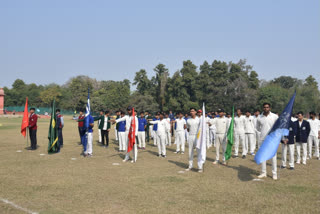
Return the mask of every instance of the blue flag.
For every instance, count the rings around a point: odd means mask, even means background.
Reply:
[[[255,156],[254,160],[255,160],[257,164],[259,164],[274,157],[276,153],[281,140],[283,136],[288,136],[289,134],[289,128],[293,106],[296,94],[296,92],[295,92],[286,107],[277,120],[274,124],[268,135],[267,135],[262,143],[262,144]]]
[[[88,131],[89,127],[90,111],[91,111],[90,104],[90,92],[88,87],[88,96],[86,109],[84,121],[83,127],[83,131],[84,133],[82,141],[83,147],[83,151],[86,152],[87,145]]]

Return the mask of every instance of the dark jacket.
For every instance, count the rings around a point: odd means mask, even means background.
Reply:
[[[32,130],[37,130],[37,122],[38,116],[34,113],[30,115],[29,118],[29,129]]]
[[[307,141],[310,131],[310,125],[308,121],[304,120],[303,120],[300,128],[299,123],[299,122],[298,120],[294,122],[296,130],[296,142],[303,143],[307,143]]]
[[[102,130],[104,126],[104,120],[105,116],[103,114],[102,116],[96,117],[94,118],[95,122],[96,120],[100,120],[99,127],[98,128]],[[108,122],[107,122],[107,130],[111,128],[111,124],[112,123]],[[108,119],[109,122],[110,120],[111,120],[109,116]]]
[[[284,137],[288,139],[287,145],[288,144],[293,144],[295,143],[294,138],[295,138],[295,134],[297,131],[296,132],[296,127],[293,121],[290,121],[289,130],[289,135]],[[283,141],[280,142],[283,143]]]

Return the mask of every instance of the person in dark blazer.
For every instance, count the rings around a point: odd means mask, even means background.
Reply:
[[[292,120],[290,120],[289,133],[289,135],[284,137],[281,141],[282,145],[282,163],[281,168],[286,168],[287,156],[287,148],[289,151],[289,169],[292,170],[294,169],[294,154],[295,146],[294,148],[295,140],[296,126]]]
[[[38,117],[35,113],[35,108],[30,108],[29,125],[29,131],[31,143],[31,150],[36,150],[37,148],[37,135],[36,137],[37,131],[37,121]]]
[[[94,120],[99,120],[99,130],[101,130],[101,145],[104,147],[108,147],[109,145],[109,134],[111,127],[111,121],[110,123],[111,118],[109,116],[110,111],[105,111],[105,115],[104,115],[94,118]],[[106,139],[106,143],[105,141]]]
[[[301,150],[301,146],[303,150],[302,160],[302,164],[306,165],[307,153],[307,140],[309,136],[310,130],[310,125],[308,121],[304,120],[303,113],[301,111],[297,113],[298,117],[298,120],[294,122],[294,123],[296,130],[296,135],[295,133],[296,139],[297,157],[297,164],[300,164],[301,158],[300,154]]]

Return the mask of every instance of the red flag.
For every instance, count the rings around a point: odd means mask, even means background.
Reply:
[[[26,98],[25,109],[24,108],[24,113],[21,126],[21,133],[25,138],[26,136],[26,129],[29,125],[28,109],[28,98]]]
[[[128,136],[129,140],[128,144],[128,148],[127,152],[130,152],[132,150],[135,143],[135,126],[136,128],[135,119],[135,112],[133,107],[132,109],[132,117],[131,124]]]

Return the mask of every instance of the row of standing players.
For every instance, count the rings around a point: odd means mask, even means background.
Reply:
[[[190,117],[179,112],[174,118],[172,115],[158,112],[153,120],[148,113],[140,112],[140,117],[135,117],[136,123],[136,133],[138,144],[133,147],[133,157],[132,162],[136,162],[137,159],[138,149],[145,149],[145,141],[149,141],[150,135],[153,139],[154,145],[158,147],[158,157],[166,157],[166,145],[171,146],[171,138],[174,134],[176,147],[176,153],[184,153],[185,149],[185,143],[187,140],[189,148],[189,167],[185,170],[189,171],[193,166],[193,154],[195,147],[195,139],[199,123],[199,119],[202,113],[201,110],[196,111],[193,107],[190,111]],[[271,112],[271,108],[269,103],[263,104],[263,113],[256,111],[253,117],[248,110],[243,116],[240,109],[237,109],[237,114],[234,119],[234,158],[238,158],[239,147],[240,143],[242,147],[242,158],[246,158],[247,154],[254,155],[258,141],[258,148],[279,116]],[[310,112],[311,118],[307,121],[303,119],[303,113],[299,112],[296,118],[292,118],[289,135],[282,139],[282,162],[281,167],[286,168],[287,150],[289,150],[289,165],[290,169],[294,169],[294,144],[296,144],[297,152],[297,164],[300,164],[301,160],[300,150],[303,149],[302,164],[306,164],[306,160],[312,158],[312,149],[314,144],[315,151],[314,155],[319,159],[319,138],[320,123],[314,112]],[[109,143],[109,134],[111,127],[111,123],[117,123],[115,127],[116,138],[119,142],[119,151],[126,151],[128,140],[128,132],[130,128],[131,120],[132,108],[128,107],[128,116],[122,111],[118,111],[116,120],[110,119],[108,110],[105,112],[101,111],[99,116],[92,120],[98,120],[99,130],[99,142],[104,146],[108,147]],[[216,149],[216,158],[213,164],[218,164],[220,161],[220,150],[222,150],[222,164],[227,164],[224,155],[227,143],[226,136],[230,123],[232,117],[225,117],[225,113],[223,109],[219,109],[217,115],[210,117],[206,115],[208,125],[207,134],[207,147],[210,148],[213,144]],[[277,180],[276,156],[272,160],[272,169],[273,179]],[[262,163],[262,172],[259,178],[266,177],[266,162]],[[127,152],[124,161],[129,161],[129,155]],[[199,173],[203,171],[201,163],[199,166]],[[308,146],[308,155],[307,152],[307,144]]]

